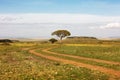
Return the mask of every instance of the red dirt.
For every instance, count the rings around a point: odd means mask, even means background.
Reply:
[[[120,79],[120,71],[117,71],[113,69],[110,69],[98,66],[95,66],[88,64],[77,62],[71,60],[63,59],[56,57],[45,55],[42,54],[34,51],[35,50],[29,50],[29,52],[37,56],[39,56],[47,59],[56,61],[68,64],[71,64],[76,66],[83,67],[93,70],[96,70],[110,75],[110,79],[108,80],[116,80],[113,78],[117,78]],[[45,51],[47,50],[42,50]]]
[[[64,54],[62,54],[54,52],[49,51],[50,49],[54,49],[52,48],[48,48],[41,51],[43,51],[44,52],[57,55],[70,57],[80,59],[92,61],[104,63],[117,65],[120,65],[120,62],[116,62],[103,60],[90,58],[83,57],[70,55]]]

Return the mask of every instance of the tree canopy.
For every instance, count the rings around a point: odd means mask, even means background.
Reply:
[[[58,30],[56,31],[55,31],[51,34],[54,35],[55,35],[60,38],[61,41],[64,37],[72,35],[71,34],[69,31],[65,30]]]

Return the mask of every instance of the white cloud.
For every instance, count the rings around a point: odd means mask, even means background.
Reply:
[[[120,28],[120,23],[119,23],[115,22],[117,23],[109,23],[103,26],[100,26],[100,29],[111,29],[112,27],[112,29],[116,28]]]
[[[46,14],[42,13],[44,14],[30,13],[29,14],[27,13],[23,14],[0,14],[0,23],[68,23],[66,24],[75,23],[104,23],[108,22],[106,23],[111,22],[120,22],[120,16],[102,16],[96,15],[80,14]]]
[[[69,30],[72,34],[74,37],[74,35],[83,36],[94,36],[98,37],[115,36],[120,36],[119,34],[120,34],[120,16],[99,16],[95,15],[77,14],[0,14],[0,23],[4,23],[5,24],[0,24],[0,37],[6,37],[4,36],[13,37],[46,37],[50,37],[52,32],[58,29],[65,29]],[[14,23],[12,24],[6,24],[8,23]],[[90,29],[90,26],[92,26],[92,29]],[[40,23],[38,24],[33,24],[35,23]],[[20,24],[16,24],[18,23],[22,23]],[[23,23],[27,23],[26,24],[22,24]],[[108,29],[109,28],[111,29]]]

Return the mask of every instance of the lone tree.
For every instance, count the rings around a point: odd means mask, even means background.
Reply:
[[[49,39],[49,40],[52,44],[56,42],[57,42],[57,40],[53,38]]]
[[[58,30],[56,31],[55,31],[51,34],[54,35],[55,35],[60,38],[60,42],[64,37],[69,36],[72,34],[68,31],[66,30]]]

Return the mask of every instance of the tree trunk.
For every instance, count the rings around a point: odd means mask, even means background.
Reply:
[[[60,39],[60,43],[62,43],[62,39],[63,37],[61,35]]]

